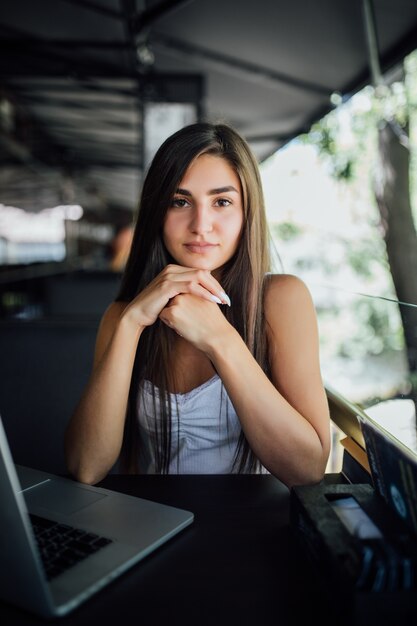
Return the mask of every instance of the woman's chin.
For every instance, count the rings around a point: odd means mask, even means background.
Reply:
[[[190,259],[184,259],[178,260],[179,264],[185,267],[210,271],[213,271],[219,267],[218,264],[211,262],[207,259],[192,258]]]

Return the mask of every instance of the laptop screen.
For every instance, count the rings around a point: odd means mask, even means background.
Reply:
[[[380,494],[391,508],[401,517],[411,530],[417,533],[417,455],[371,418],[367,419],[362,416],[358,416],[365,443],[375,491]]]

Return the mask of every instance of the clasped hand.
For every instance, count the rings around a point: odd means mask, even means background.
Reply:
[[[125,310],[125,314],[137,324],[143,327],[151,325],[159,318],[177,333],[202,350],[207,349],[211,337],[218,335],[227,328],[229,324],[219,308],[218,304],[228,305],[228,299],[222,287],[209,271],[170,264],[163,269],[148,286],[135,297]]]

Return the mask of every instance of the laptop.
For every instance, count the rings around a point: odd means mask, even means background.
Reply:
[[[0,421],[0,599],[44,617],[64,616],[110,582],[192,523],[194,518],[191,512],[162,504],[79,483],[75,481],[14,464],[1,419]]]
[[[357,415],[365,442],[372,478],[374,489],[394,511],[398,515],[402,518],[409,528],[415,533],[417,532],[417,454],[376,421],[369,416]]]

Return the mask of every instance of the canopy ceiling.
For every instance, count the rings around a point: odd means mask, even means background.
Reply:
[[[87,203],[93,208],[111,207],[134,210],[143,172],[143,105],[149,98],[171,102],[195,101],[200,119],[228,121],[246,137],[260,161],[304,131],[332,107],[330,96],[336,92],[347,98],[369,81],[369,60],[361,0],[193,0],[2,0],[0,4],[0,203],[21,206],[33,211],[62,202]],[[375,18],[382,70],[386,71],[417,46],[417,2],[413,0],[374,0]]]

